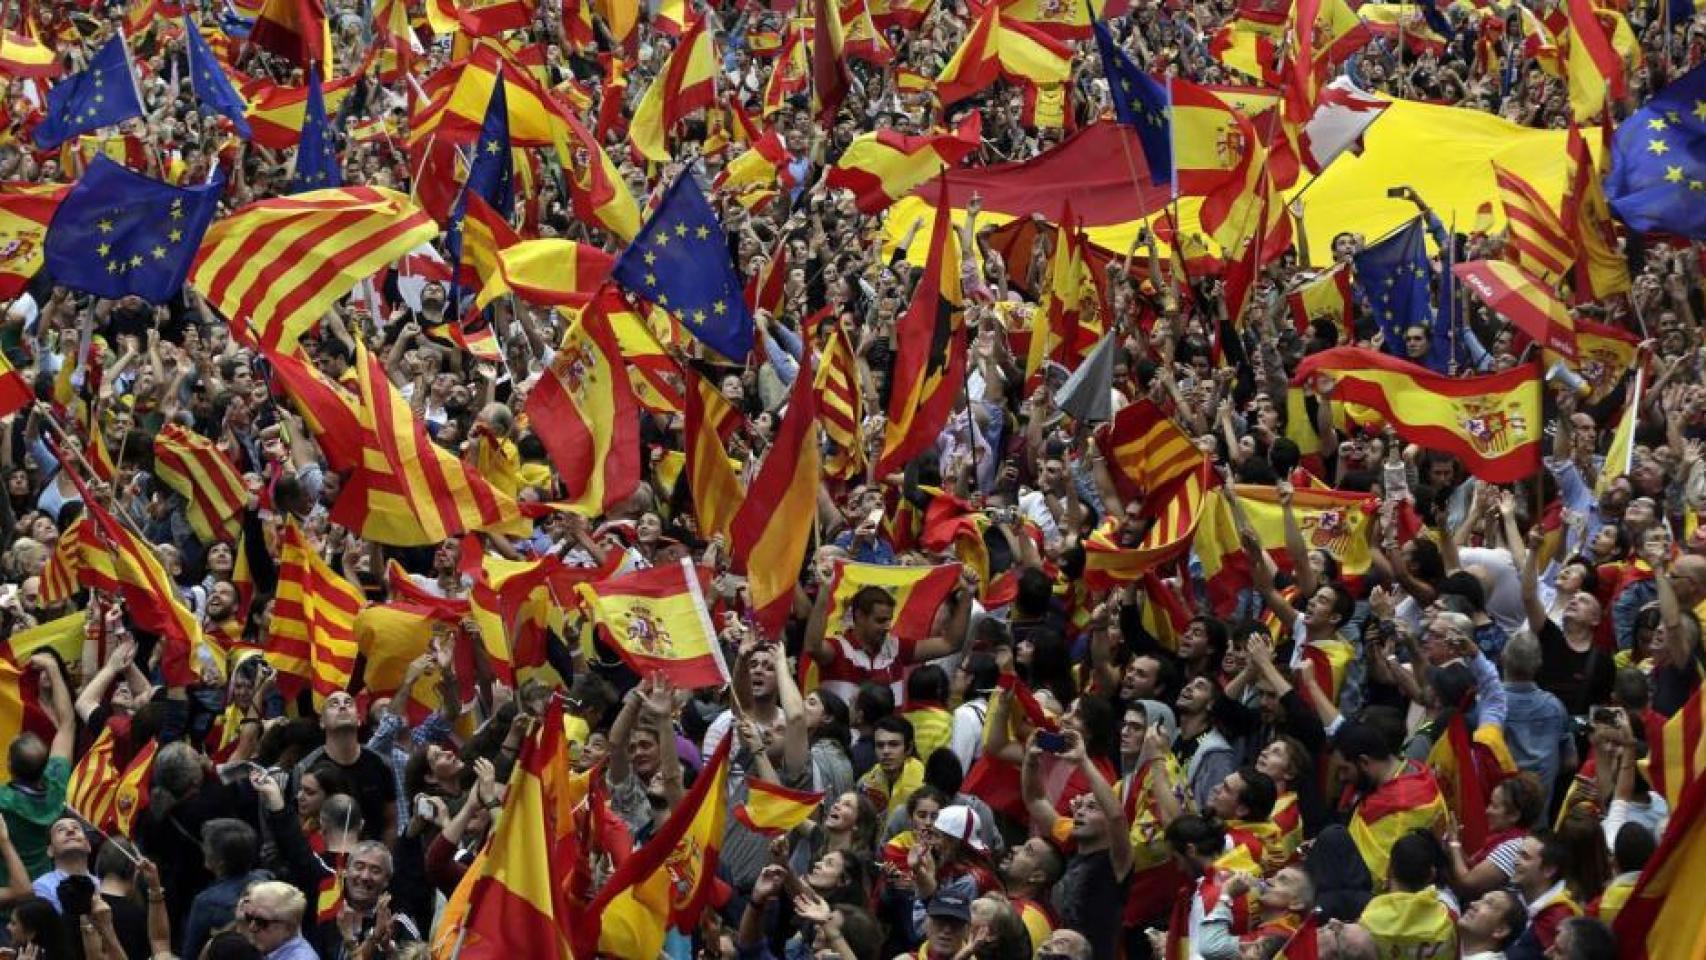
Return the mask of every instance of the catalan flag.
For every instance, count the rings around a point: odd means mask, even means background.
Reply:
[[[635,109],[630,127],[630,138],[636,149],[649,160],[664,164],[672,158],[667,145],[668,134],[674,126],[693,112],[713,105],[716,97],[715,82],[718,66],[711,34],[706,28],[706,17],[695,19]]]
[[[846,332],[838,326],[831,328],[818,365],[815,386],[825,438],[829,443],[824,464],[825,474],[847,482],[864,475],[867,457],[863,433],[864,397],[857,358]]]
[[[233,325],[256,325],[260,341],[288,350],[354,285],[436,235],[438,229],[429,216],[402,194],[379,187],[350,187],[258,201],[241,208],[209,229],[189,273],[188,282]]]
[[[1660,793],[1677,810],[1691,787],[1701,779],[1700,773],[1706,770],[1706,702],[1697,689],[1682,708],[1668,718],[1661,715],[1650,715],[1647,721],[1647,740],[1649,751],[1646,775],[1654,790]]]
[[[899,640],[916,642],[929,638],[937,613],[960,583],[962,564],[954,563],[920,567],[879,565],[837,560],[827,587],[832,592],[827,616],[827,629],[832,635],[851,626],[851,602],[854,595],[868,587],[876,587],[890,594],[894,607],[890,632]]]
[[[695,688],[726,683],[729,675],[704,596],[710,571],[684,560],[680,564],[645,569],[596,583],[578,585],[579,594],[598,624],[602,636],[637,674],[660,673],[680,687]]]
[[[213,442],[178,423],[168,423],[154,436],[154,471],[167,486],[185,498],[188,503],[187,516],[192,528],[203,543],[235,539],[248,492],[239,473],[228,457]]]
[[[819,431],[818,395],[809,373],[812,366],[809,346],[789,394],[785,414],[759,469],[749,484],[746,496],[731,521],[729,549],[736,565],[745,569],[754,623],[771,636],[780,636],[785,628],[803,558],[812,536],[822,470]]]
[[[1578,355],[1574,321],[1567,306],[1552,292],[1547,283],[1516,264],[1504,261],[1482,260],[1456,264],[1451,270],[1480,301],[1510,321],[1542,347],[1572,360]]]
[[[639,410],[637,401],[609,315],[611,310],[623,309],[619,294],[607,287],[597,300],[579,312],[545,371],[529,394],[526,408],[532,428],[555,464],[571,503],[592,513],[602,513],[633,494],[640,478]]]
[[[866,215],[879,213],[920,185],[958,163],[981,146],[981,113],[974,111],[966,116],[954,130],[919,136],[910,136],[886,129],[860,134],[840,155],[826,176],[826,184],[832,188],[853,191],[856,207]]]
[[[1323,373],[1334,380],[1332,399],[1369,407],[1384,417],[1404,440],[1456,455],[1475,476],[1492,483],[1508,483],[1533,475],[1541,468],[1541,384],[1537,369],[1529,365],[1485,376],[1447,377],[1362,347],[1340,347],[1306,357],[1293,378],[1294,385]]]
[[[1120,495],[1128,501],[1141,501],[1147,495],[1200,468],[1204,461],[1203,455],[1179,426],[1165,415],[1151,399],[1144,398],[1121,409],[1110,424],[1096,433],[1095,440],[1107,462],[1109,473]]]
[[[1189,551],[1212,487],[1209,469],[1206,463],[1145,496],[1144,512],[1155,520],[1136,543],[1123,542],[1119,534],[1121,519],[1111,518],[1086,541],[1085,582],[1094,589],[1111,589],[1114,585],[1134,582],[1147,572],[1164,567]]]
[[[926,266],[906,311],[897,326],[898,345],[891,372],[888,417],[880,456],[875,468],[879,475],[897,472],[935,442],[964,383],[967,360],[960,277],[960,253],[952,225],[946,182],[940,184]]]
[[[1695,779],[1682,794],[1678,805],[1672,808],[1669,823],[1653,856],[1648,861],[1613,924],[1622,960],[1661,960],[1700,956],[1706,947],[1706,913],[1700,910],[1697,892],[1706,881],[1706,779]]]
[[[707,537],[718,534],[729,537],[733,521],[746,496],[746,491],[728,455],[724,435],[717,427],[724,422],[739,423],[739,416],[709,380],[697,374],[687,374],[692,381],[685,391],[684,410],[685,469],[699,530]]]
[[[79,515],[60,535],[41,574],[40,601],[44,607],[52,607],[68,602],[78,590],[84,555],[92,529],[86,523],[85,516]]]
[[[668,925],[689,931],[697,924],[714,880],[728,812],[726,803],[729,753],[734,738],[726,736],[685,796],[651,840],[612,874],[586,912],[597,921],[576,927],[575,952],[577,956],[655,957],[662,950]]]
[[[748,794],[746,802],[735,807],[733,817],[753,832],[772,837],[783,836],[812,816],[823,801],[824,793],[818,792],[792,790],[771,782],[750,777],[747,782]]]
[[[44,244],[49,224],[70,188],[63,184],[40,185],[14,182],[0,184],[0,299],[10,300],[18,296],[43,267],[45,259]]]
[[[280,540],[277,590],[268,631],[267,660],[281,675],[295,681],[284,688],[288,697],[304,683],[311,689],[317,706],[328,695],[349,688],[358,649],[354,621],[366,602],[362,591],[337,574],[320,558],[296,524],[288,521]]]
[[[114,729],[109,725],[102,728],[95,740],[73,768],[67,789],[66,804],[84,819],[104,831],[111,830],[113,804],[121,772],[115,757]]]
[[[1494,161],[1493,167],[1496,183],[1509,225],[1509,234],[1506,245],[1508,259],[1554,286],[1567,274],[1575,259],[1574,246],[1565,232],[1558,214],[1530,182]]]

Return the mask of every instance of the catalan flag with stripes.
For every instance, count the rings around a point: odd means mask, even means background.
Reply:
[[[281,537],[277,591],[268,632],[267,661],[283,676],[295,682],[280,685],[287,697],[306,683],[317,706],[326,696],[349,687],[358,650],[354,620],[367,601],[361,591],[331,569],[318,555],[295,522],[288,522]]]
[[[59,536],[41,576],[40,601],[45,608],[69,602],[79,588],[80,576],[84,563],[84,555],[91,529],[87,524],[84,516],[80,514]]]
[[[815,387],[818,393],[819,411],[825,438],[830,444],[824,464],[825,475],[848,482],[864,475],[867,457],[862,428],[864,400],[857,359],[846,331],[836,326],[831,328],[824,351],[819,359]]]
[[[260,341],[288,350],[319,321],[332,304],[360,281],[376,275],[384,266],[437,235],[437,227],[429,216],[404,195],[384,188],[349,187],[257,201],[220,220],[206,233],[187,281],[233,325],[255,325]]]
[[[1496,183],[1509,225],[1506,252],[1508,259],[1555,286],[1569,271],[1575,259],[1574,247],[1563,227],[1558,214],[1533,185],[1514,172],[1494,161],[1493,166]]]
[[[1106,461],[1111,479],[1121,496],[1129,501],[1141,501],[1148,494],[1199,468],[1204,461],[1203,455],[1179,426],[1165,415],[1151,399],[1144,398],[1121,409],[1110,424],[1096,434],[1096,443]]]
[[[1647,721],[1648,765],[1646,773],[1651,786],[1664,797],[1674,812],[1680,805],[1684,796],[1706,768],[1706,703],[1698,688],[1684,706],[1672,716],[1650,715]]]
[[[1154,522],[1136,543],[1129,543],[1121,535],[1122,514],[1110,519],[1086,540],[1085,582],[1096,590],[1137,581],[1145,573],[1163,567],[1189,551],[1212,487],[1210,468],[1204,463],[1149,494],[1145,499],[1144,513],[1154,518]]]
[[[115,734],[111,725],[104,727],[86,752],[78,761],[71,773],[66,796],[66,804],[84,819],[104,831],[111,830],[113,808],[121,772],[115,757]]]
[[[1680,793],[1680,802],[1672,808],[1669,823],[1653,856],[1647,862],[1613,924],[1621,960],[1670,960],[1676,958],[1701,956],[1706,947],[1706,912],[1700,910],[1698,892],[1706,881],[1706,780],[1697,779]]]
[[[602,513],[632,494],[640,480],[639,408],[609,316],[610,311],[624,309],[619,294],[607,286],[594,303],[581,310],[546,369],[528,396],[526,408],[531,426],[556,466],[570,501],[593,513]]]
[[[1486,376],[1447,377],[1372,350],[1355,347],[1339,347],[1306,357],[1294,374],[1293,385],[1324,375],[1333,382],[1331,399],[1366,406],[1378,412],[1404,440],[1456,455],[1475,476],[1492,483],[1508,483],[1533,475],[1541,468],[1541,381],[1537,367],[1529,364]]]
[[[748,797],[746,802],[736,806],[733,812],[734,818],[751,830],[765,836],[775,837],[784,835],[814,815],[825,795],[820,792],[792,790],[771,782],[754,778],[748,778]]]
[[[248,494],[241,476],[230,460],[212,441],[177,423],[167,423],[154,438],[154,471],[167,486],[185,498],[188,503],[187,516],[192,528],[203,543],[232,540],[236,535]]]

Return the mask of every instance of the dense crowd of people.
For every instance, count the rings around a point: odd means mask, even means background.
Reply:
[[[1093,429],[1059,410],[1056,378],[1029,382],[1014,338],[1040,309],[1050,246],[1005,262],[972,200],[961,228],[969,373],[937,442],[899,474],[826,476],[786,630],[753,630],[723,536],[710,535],[666,463],[686,446],[679,412],[641,410],[642,484],[602,516],[541,510],[530,536],[457,537],[423,549],[367,542],[328,519],[344,487],[296,405],[279,397],[265,365],[191,289],[163,304],[91,298],[39,274],[5,312],[0,348],[40,396],[0,432],[0,626],[11,636],[85,610],[79,642],[16,655],[28,705],[0,787],[3,934],[17,958],[422,958],[498,822],[516,763],[553,696],[566,711],[572,768],[598,779],[613,834],[642,849],[730,737],[726,807],[748,804],[757,781],[823,796],[809,819],[776,837],[731,816],[716,861],[718,888],[695,922],[668,932],[666,956],[1046,960],[1442,957],[1601,960],[1619,955],[1611,924],[1667,830],[1670,810],[1649,763],[1651,732],[1690,703],[1706,670],[1698,618],[1706,606],[1706,482],[1699,245],[1625,238],[1634,290],[1578,310],[1641,341],[1636,362],[1609,391],[1548,383],[1544,472],[1508,485],[1485,483],[1448,454],[1331,417],[1326,393],[1285,377],[1307,353],[1379,340],[1361,291],[1352,330],[1287,322],[1286,294],[1313,273],[1289,254],[1262,269],[1245,323],[1224,322],[1216,274],[1165,278],[1128,252],[1107,269],[1102,321],[1115,335],[1113,408],[1151,401],[1212,461],[1225,497],[1265,486],[1287,523],[1282,545],[1241,529],[1250,585],[1217,616],[1193,562],[1106,589],[1086,584],[1086,548],[1095,533],[1135,546],[1153,519],[1113,487]],[[821,179],[856,135],[878,128],[925,134],[947,119],[913,79],[941,72],[975,15],[948,1],[886,34],[892,65],[853,64],[854,86],[832,126],[820,124],[805,92],[764,116],[787,147],[780,195],[754,211],[711,189],[744,280],[786,251],[779,307],[759,313],[753,359],[733,365],[672,342],[675,386],[708,376],[738,416],[727,448],[749,478],[774,442],[790,386],[835,335],[853,345],[863,437],[881,449],[892,367],[928,224],[892,251],[882,217],[861,215]],[[716,570],[710,601],[731,682],[693,690],[631,669],[590,625],[570,616],[552,640],[552,683],[498,678],[473,617],[435,627],[425,653],[401,661],[368,631],[348,690],[284,697],[267,652],[285,518],[372,603],[466,600],[476,586],[468,551],[629,571],[693,560]],[[500,357],[480,360],[443,331],[463,314],[444,281],[406,289],[395,270],[380,290],[343,299],[302,347],[329,379],[346,379],[358,342],[370,347],[438,446],[462,456],[495,435],[519,500],[550,504],[561,480],[523,410],[571,316],[509,297],[489,309]],[[519,38],[545,51],[536,75],[597,130],[637,201],[678,175],[710,183],[736,153],[725,128],[697,114],[677,131],[676,163],[651,170],[608,117],[630,113],[680,35],[662,9],[641,12],[636,49],[621,51],[600,17],[589,41],[564,26],[575,4],[542,3]],[[1563,127],[1570,111],[1565,79],[1529,61],[1507,70],[1486,55],[1519,10],[1452,4],[1437,42],[1373,33],[1342,67],[1366,91],[1489,112],[1530,128]],[[139,170],[184,185],[226,171],[222,210],[289,191],[292,154],[241,142],[186,94],[183,32],[163,13],[131,41],[149,116],[126,126]],[[44,603],[47,569],[90,492],[153,544],[179,595],[232,666],[185,687],[166,682],[159,639],[100,588]],[[420,83],[451,61],[451,40],[424,29],[416,79],[385,78],[369,53],[375,3],[328,3],[337,75],[366,74],[333,114],[344,183],[419,190],[407,130]],[[1000,83],[966,103],[983,117],[971,168],[1031,159],[1112,110],[1093,42],[1078,41],[1061,125],[1038,128],[1021,86]],[[1203,83],[1262,83],[1223,64],[1212,41],[1237,4],[1137,2],[1110,25],[1139,65]],[[912,567],[967,561],[963,540],[926,547],[909,524],[948,502],[972,521],[982,550],[917,631],[898,629],[904,598],[868,585],[831,611],[837,572],[846,563]],[[240,538],[207,537],[154,463],[154,438],[173,423],[210,439],[246,479]],[[757,41],[810,11],[686,3],[718,36],[721,92],[757,117],[777,57]],[[1620,116],[1706,56],[1706,11],[1682,19],[1664,2],[1625,12],[1644,57]],[[1314,549],[1300,531],[1293,499],[1320,488],[1374,495],[1363,568],[1349,575],[1344,541]],[[621,241],[576,215],[556,166],[536,164],[518,206],[520,232],[621,250]],[[82,163],[20,139],[33,81],[12,79],[0,171],[9,182],[71,182]],[[119,771],[152,748],[147,781],[118,797],[120,829],[71,806],[73,771],[103,749]],[[88,50],[124,25],[124,12],[49,2],[6,14],[81,25]],[[1488,779],[1483,809],[1462,810],[1461,775],[1437,767],[1456,730]],[[1490,371],[1512,365],[1521,349],[1488,310],[1466,317]],[[301,71],[235,43],[233,71],[300,84]],[[1625,402],[1639,406],[1628,468],[1606,457]],[[78,422],[99,431],[116,473],[84,488],[94,451]],[[1345,233],[1332,254],[1348,262],[1370,238]],[[1498,250],[1464,224],[1463,249]],[[1162,628],[1161,606],[1183,610],[1179,630]],[[1298,419],[1319,450],[1300,453]],[[399,668],[380,690],[376,661]]]

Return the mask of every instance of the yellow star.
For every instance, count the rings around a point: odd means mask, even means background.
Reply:
[[[176,228],[168,232],[168,241],[175,243],[180,241],[182,237],[182,232]]]
[[[113,222],[109,219],[103,219],[97,222],[97,228],[103,233],[111,233],[114,227]]]
[[[140,267],[144,261],[140,255],[133,255],[129,261],[129,265],[133,268]]]
[[[1697,192],[1702,191],[1706,191],[1706,182],[1698,179],[1692,179],[1689,184],[1689,190]]]
[[[657,302],[659,306],[667,308],[669,306],[667,293],[659,296]]]
[[[669,235],[665,232],[660,232],[655,236],[654,241],[656,245],[661,248],[667,247],[670,239]]]
[[[712,303],[713,313],[718,316],[723,316],[727,310],[727,306],[724,300],[719,299]]]
[[[183,212],[180,207],[174,206],[169,212],[170,218],[175,220],[183,218]]]
[[[161,246],[157,245],[151,249],[151,255],[157,260],[162,260],[166,257],[167,253],[166,249]]]
[[[119,266],[116,262],[110,261],[107,264],[107,271],[110,273],[114,273],[118,272]]]
[[[1668,182],[1677,183],[1681,183],[1684,179],[1682,166],[1667,166],[1664,179]]]
[[[104,95],[100,94],[96,94],[93,99],[96,104],[104,103]]]
[[[648,272],[645,276],[645,281],[648,286],[656,286],[657,280],[655,273]]]
[[[1668,144],[1662,140],[1656,138],[1649,140],[1647,147],[1648,151],[1655,155],[1662,155],[1668,152]]]
[[[698,309],[699,310],[694,310],[692,315],[694,322],[702,324],[706,319],[706,314],[704,310]]]
[[[487,142],[487,153],[491,155],[496,155],[500,152],[500,148],[496,140]]]
[[[1668,125],[1664,119],[1656,117],[1649,119],[1648,124],[1649,129],[1655,131],[1662,131],[1666,129]]]
[[[688,228],[685,223],[677,223],[673,229],[677,237],[685,237],[687,233]]]
[[[648,265],[654,265],[656,260],[656,255],[654,251],[650,251],[648,250],[643,257],[644,262]]]
[[[704,225],[700,225],[695,232],[697,239],[704,240],[709,239],[709,232],[708,227]]]
[[[99,256],[104,257],[110,252],[110,244],[102,243],[97,246],[97,252]]]
[[[1697,100],[1694,108],[1692,112],[1695,117],[1706,121],[1706,100]]]

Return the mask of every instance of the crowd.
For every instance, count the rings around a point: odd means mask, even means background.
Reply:
[[[161,304],[89,297],[40,272],[5,312],[0,347],[36,396],[0,424],[0,620],[20,689],[0,800],[3,936],[16,958],[343,960],[494,955],[476,894],[503,819],[537,814],[514,798],[544,718],[565,717],[566,767],[597,814],[584,856],[588,899],[660,833],[719,761],[726,819],[707,895],[661,934],[669,958],[1436,958],[1590,960],[1647,955],[1611,927],[1667,833],[1679,784],[1656,754],[1667,719],[1696,707],[1706,586],[1702,256],[1688,241],[1623,238],[1633,289],[1577,308],[1640,346],[1604,390],[1561,375],[1546,383],[1542,471],[1506,484],[1487,483],[1450,454],[1342,413],[1327,383],[1290,381],[1301,358],[1340,345],[1380,346],[1378,317],[1359,287],[1351,327],[1289,320],[1286,295],[1316,273],[1289,251],[1262,268],[1244,317],[1225,317],[1219,265],[1180,275],[1145,237],[1106,260],[1098,324],[1111,334],[1113,411],[1142,407],[1188,438],[1237,522],[1243,585],[1220,603],[1198,550],[1128,580],[1086,575],[1098,540],[1133,549],[1160,520],[1113,477],[1115,453],[1059,399],[1066,368],[1029,378],[1020,339],[1043,306],[1051,244],[1009,258],[971,198],[958,227],[967,369],[932,443],[899,472],[878,474],[896,359],[930,224],[920,220],[902,242],[822,180],[855,137],[877,128],[922,135],[943,122],[929,90],[978,14],[953,0],[879,32],[895,54],[888,67],[854,62],[852,90],[829,125],[800,91],[761,115],[786,148],[776,197],[752,207],[710,187],[738,152],[720,105],[675,130],[673,163],[652,166],[628,146],[625,120],[668,59],[684,17],[705,17],[718,42],[720,94],[757,117],[779,59],[770,39],[810,12],[736,3],[641,11],[632,50],[577,3],[542,3],[514,37],[544,52],[534,73],[599,134],[637,202],[679,176],[706,186],[744,282],[786,257],[779,298],[757,313],[755,350],[735,363],[667,334],[666,388],[711,382],[735,417],[724,437],[738,477],[751,481],[777,441],[795,385],[844,336],[854,373],[856,469],[825,471],[784,629],[755,624],[741,572],[678,459],[690,444],[680,407],[641,403],[639,486],[601,513],[552,511],[563,481],[526,408],[573,316],[511,295],[487,309],[495,357],[451,335],[470,287],[395,271],[336,304],[300,350],[328,380],[352,386],[369,349],[433,441],[532,506],[528,528],[399,548],[331,520],[349,478],[332,468],[316,425],[253,345],[189,289]],[[703,563],[725,684],[687,685],[637,663],[559,594],[532,671],[494,662],[517,615],[474,616],[491,564],[546,557],[609,574]],[[1337,66],[1367,91],[1486,112],[1542,130],[1569,121],[1567,79],[1528,60],[1510,69],[1486,53],[1525,21],[1520,8],[1455,3],[1405,29],[1370,32]],[[290,191],[293,153],[244,142],[189,95],[182,24],[159,2],[129,38],[148,114],[116,138],[137,170],[183,185],[226,171],[220,212]],[[337,76],[364,76],[331,112],[342,182],[422,193],[419,176],[455,177],[408,150],[410,119],[454,49],[410,8],[421,50],[409,80],[369,57],[379,4],[334,0],[325,7]],[[191,652],[197,683],[170,676],[162,630],[99,578],[53,583],[89,496],[148,542],[208,645]],[[280,570],[292,536],[364,598],[345,684],[312,693],[274,657],[286,593]],[[968,168],[1030,160],[1113,110],[1094,42],[1077,40],[1062,116],[1047,126],[1023,85],[1001,81],[965,103],[983,122]],[[1144,68],[1207,84],[1267,82],[1224,65],[1216,32],[1262,4],[1138,2],[1110,21],[1116,41]],[[1619,117],[1706,58],[1706,11],[1662,1],[1623,13],[1643,55]],[[199,519],[155,457],[168,428],[198,433],[244,478],[238,517]],[[521,234],[574,239],[617,255],[624,242],[578,214],[557,164],[536,161],[516,184]],[[33,149],[26,135],[36,80],[10,79],[0,187],[73,182],[89,156]],[[126,23],[126,10],[53,1],[7,8],[8,31],[57,37],[74,66]],[[1535,349],[1484,308],[1459,318],[1478,370],[1506,369]],[[1316,538],[1307,497],[1355,494],[1365,516],[1348,537]],[[779,831],[750,824],[767,789],[813,798],[809,815]],[[956,566],[935,592],[897,593],[869,569]],[[233,73],[301,84],[302,71],[235,41]],[[1446,246],[1495,255],[1501,240],[1459,225]],[[15,641],[79,614],[74,635],[21,649]],[[1242,517],[1260,501],[1280,520],[1278,542]],[[1331,253],[1348,263],[1373,239],[1345,232]],[[233,10],[188,6],[210,36]],[[1627,451],[1611,451],[1627,403],[1637,408]],[[558,955],[519,938],[501,946],[514,956]]]

